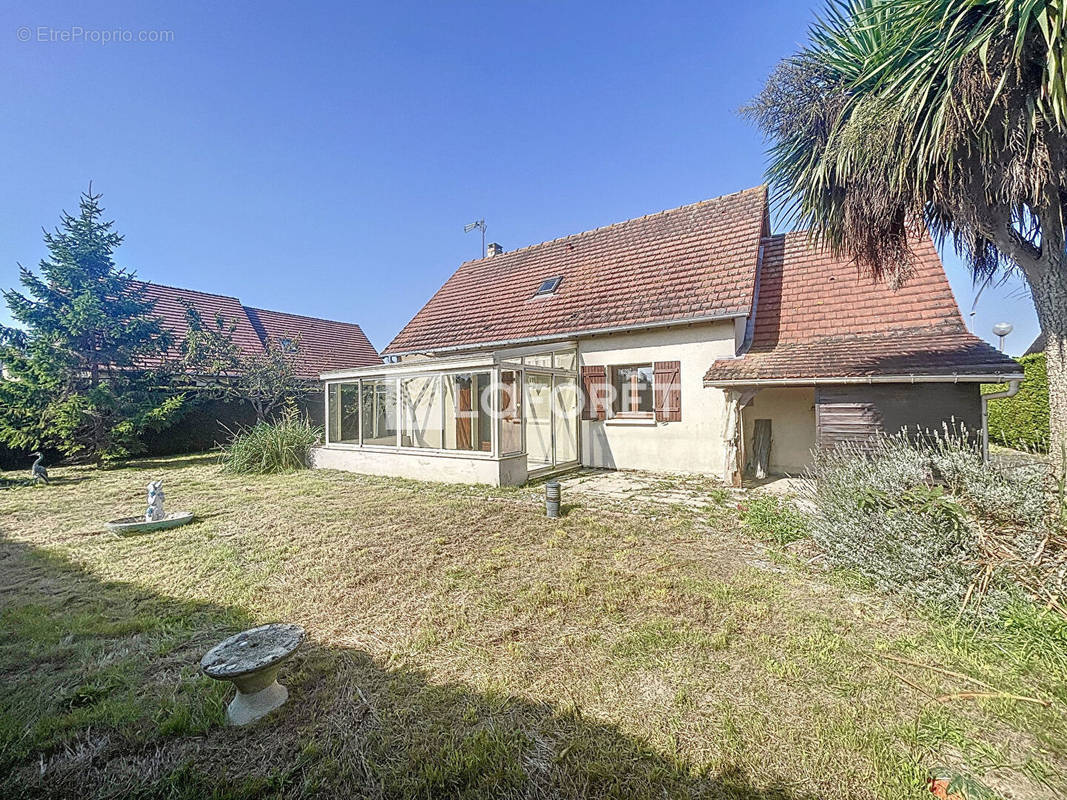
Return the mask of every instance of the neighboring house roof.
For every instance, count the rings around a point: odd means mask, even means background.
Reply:
[[[927,236],[912,244],[917,257],[914,272],[904,286],[896,290],[860,272],[854,264],[810,243],[806,232],[770,236],[765,241],[751,345],[741,357],[716,360],[704,378],[709,385],[779,381],[854,379],[902,376],[931,377],[1020,375],[1018,364],[966,330],[934,245]]]
[[[294,356],[294,370],[299,378],[317,379],[320,372],[344,366],[368,366],[382,362],[359,325],[246,307],[237,298],[151,283],[135,281],[144,291],[145,297],[155,303],[155,312],[162,318],[164,328],[172,334],[174,352],[180,351],[188,330],[186,303],[199,312],[205,324],[213,325],[217,314],[221,314],[227,324],[234,324],[233,341],[244,355],[262,353],[268,337],[280,343],[282,339],[299,340],[299,350]]]
[[[1046,335],[1043,330],[1038,335],[1028,349],[1023,355],[1031,355],[1044,352],[1046,348]]]
[[[190,305],[199,312],[205,324],[213,326],[217,314],[221,314],[228,324],[235,324],[233,340],[242,353],[262,352],[262,342],[247,316],[238,298],[134,280],[142,288],[146,299],[154,301],[154,312],[162,318],[164,327],[172,336],[172,351],[180,352],[188,331],[186,304]]]
[[[317,377],[323,371],[348,367],[368,366],[382,363],[381,358],[358,325],[249,307],[243,309],[262,340],[268,338],[280,343],[286,340],[298,342],[299,347],[295,356],[295,368],[300,375]]]
[[[751,311],[760,237],[765,233],[767,188],[759,187],[477,260],[464,263],[382,352],[389,354],[442,351],[512,343],[747,314]],[[563,278],[554,294],[535,297],[539,284],[554,277]]]

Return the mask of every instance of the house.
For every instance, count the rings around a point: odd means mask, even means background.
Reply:
[[[1047,340],[1045,332],[1041,331],[1035,338],[1031,345],[1023,354],[1023,356],[1028,356],[1043,352],[1046,350]]]
[[[358,325],[244,306],[238,298],[134,280],[134,285],[143,291],[145,298],[154,303],[154,311],[172,337],[171,354],[179,356],[188,332],[187,308],[195,309],[207,324],[212,324],[219,314],[227,325],[233,325],[233,341],[244,356],[262,353],[269,339],[293,353],[292,363],[297,377],[319,387],[319,375],[324,371],[341,367],[364,366],[383,363],[380,356]]]
[[[966,331],[932,243],[918,241],[914,277],[898,293],[857,273],[855,267],[812,248],[803,234],[770,236],[766,188],[760,187],[508,252],[493,243],[485,258],[463,263],[383,351],[394,363],[325,371],[327,437],[314,454],[315,465],[378,474],[507,485],[579,466],[703,473],[737,484],[746,465],[762,457],[772,471],[802,469],[812,447],[859,440],[906,426],[928,428],[953,420],[981,427],[979,384],[1021,379],[1017,364]],[[753,446],[757,426],[770,444],[769,452]]]
[[[980,431],[984,425],[980,384],[1022,379],[1019,365],[967,330],[930,237],[912,243],[915,260],[909,280],[896,290],[859,272],[853,265],[812,248],[805,232],[766,237],[763,241],[759,285],[750,343],[736,356],[714,361],[704,377],[705,386],[724,390],[731,415],[742,414],[740,453],[729,452],[735,476],[751,460],[755,420],[765,420],[773,434],[768,470],[777,474],[801,471],[809,461],[812,448],[868,440],[880,433],[894,434],[903,429],[940,429],[945,422],[964,425],[970,431]]]
[[[189,329],[187,308],[195,309],[206,324],[213,325],[218,314],[232,331],[233,342],[244,356],[263,354],[268,340],[291,352],[290,359],[295,375],[307,388],[297,405],[316,423],[322,423],[323,395],[319,375],[323,371],[342,367],[380,365],[383,361],[358,325],[249,307],[234,297],[134,280],[144,297],[154,303],[154,311],[173,340],[167,358],[177,362]],[[255,423],[255,414],[249,404],[216,400],[203,400],[189,408],[174,426],[144,435],[148,453],[159,455],[206,450],[225,440],[238,426]]]

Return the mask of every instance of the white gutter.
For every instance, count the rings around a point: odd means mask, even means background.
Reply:
[[[917,383],[952,383],[967,382],[990,383],[1018,382],[1023,379],[1022,373],[964,374],[954,373],[950,375],[906,375],[851,376],[808,378],[754,379],[704,380],[704,386],[710,388],[732,386],[760,387],[765,386],[802,386],[844,384]]]
[[[486,349],[544,342],[566,341],[572,339],[627,332],[637,330],[643,330],[730,320],[749,316],[747,312],[738,311],[721,314],[709,315],[673,320],[573,331],[566,331],[558,333],[485,342],[480,342],[442,347],[423,347],[402,351],[383,351],[383,355],[396,356],[424,353],[431,353]]]
[[[381,364],[363,367],[325,371],[319,374],[319,381],[327,381],[348,378],[383,376],[403,374],[416,374],[424,372],[437,372],[461,369],[492,367],[497,363],[491,353],[481,355],[455,356],[448,358],[428,358],[420,361]]]
[[[983,461],[988,463],[989,457],[988,414],[988,401],[994,399],[1000,399],[1013,397],[1017,394],[1020,386],[1020,380],[1016,379],[1011,379],[1007,390],[982,395],[981,400],[982,432],[982,447]]]

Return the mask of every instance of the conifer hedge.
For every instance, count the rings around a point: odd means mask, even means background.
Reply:
[[[1025,375],[1025,379],[1015,397],[989,401],[989,433],[991,441],[1010,447],[1037,450],[1047,453],[1049,438],[1049,395],[1045,352],[1024,356],[1019,359]],[[1004,387],[984,385],[983,392],[999,391]]]

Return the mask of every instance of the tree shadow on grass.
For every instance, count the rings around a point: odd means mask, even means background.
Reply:
[[[25,477],[7,478],[9,477],[0,478],[0,489],[15,488],[24,488],[35,487],[42,491],[47,491],[49,487],[74,485],[89,479],[85,476],[58,476],[54,475],[50,477],[47,484],[36,481],[28,475]]]
[[[102,581],[67,559],[7,538],[0,538],[0,667],[5,689],[0,698],[0,783],[0,795],[11,797],[157,797],[161,798],[358,797],[387,798],[517,797],[702,797],[741,800],[807,800],[804,796],[729,767],[710,775],[665,754],[611,726],[569,710],[499,691],[478,690],[461,683],[435,683],[417,668],[382,663],[361,650],[325,645],[312,639],[283,669],[282,679],[291,692],[289,704],[255,725],[238,729],[224,726],[224,706],[233,690],[199,674],[198,659],[216,640],[260,622],[239,609],[167,598],[132,584]]]

